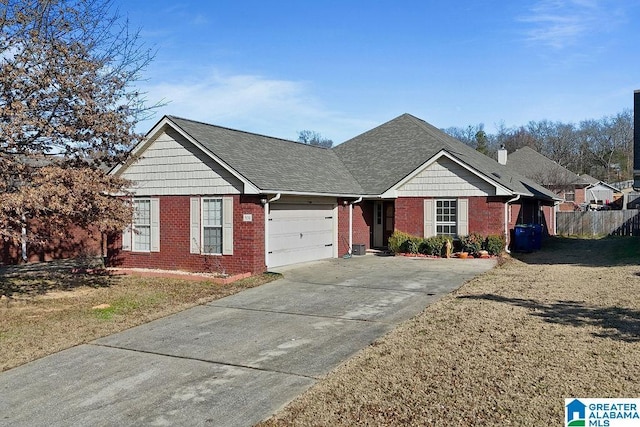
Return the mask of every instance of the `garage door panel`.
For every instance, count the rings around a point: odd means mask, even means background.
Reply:
[[[274,234],[285,233],[297,233],[312,232],[316,233],[321,232],[328,233],[332,233],[333,229],[333,219],[309,220],[293,219],[291,220],[274,220],[270,221],[270,227]]]
[[[277,266],[328,258],[334,256],[334,229],[333,206],[328,204],[274,204],[270,207],[269,222],[269,267]]]
[[[269,246],[271,251],[284,250],[284,249],[310,247],[314,246],[317,247],[321,246],[332,245],[332,239],[328,240],[329,233],[333,233],[331,229],[314,232],[310,232],[306,231],[302,233],[298,232],[287,232],[279,233],[277,237],[271,240],[272,244]]]

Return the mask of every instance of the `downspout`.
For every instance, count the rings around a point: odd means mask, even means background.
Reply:
[[[264,202],[264,217],[265,225],[264,232],[265,232],[264,236],[265,260],[265,264],[268,268],[269,254],[269,246],[268,242],[269,230],[269,204],[280,199],[281,197],[281,193],[277,193],[273,198],[269,199],[262,199]]]
[[[505,242],[505,252],[509,254],[511,253],[509,249],[509,237],[508,233],[509,213],[509,206],[510,204],[519,200],[521,196],[519,193],[517,196],[512,199],[508,200],[505,204],[504,226]]]
[[[356,200],[352,202],[349,203],[349,240],[348,255],[350,256],[352,255],[353,237],[353,205],[362,201],[363,197],[361,196]]]
[[[558,207],[561,202],[562,201],[558,200],[554,202],[554,219],[553,217],[554,223],[554,236],[557,236],[558,229],[557,228],[557,217]]]

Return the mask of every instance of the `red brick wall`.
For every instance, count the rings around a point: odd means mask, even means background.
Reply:
[[[469,203],[469,232],[477,232],[485,235],[490,234],[502,234],[504,229],[504,199],[485,197],[468,197]],[[424,236],[424,198],[418,197],[397,198],[395,202],[396,216],[396,229],[418,236]]]
[[[373,222],[373,202],[369,201],[363,201],[353,205],[353,220],[352,224],[353,238],[353,244],[364,244],[366,249],[370,249],[371,237],[371,229]],[[339,198],[338,203],[338,257],[348,252],[349,234],[349,205],[344,205],[343,200]],[[353,200],[346,200],[349,203]]]
[[[483,235],[496,234],[504,234],[504,218],[505,214],[504,207],[505,200],[500,198],[490,197],[469,197],[469,232],[476,232]]]
[[[395,228],[398,230],[403,231],[416,236],[424,236],[424,217],[423,213],[424,209],[424,198],[410,197],[405,198],[398,198],[395,202]]]
[[[29,243],[27,246],[27,262],[50,261],[56,259],[64,259],[82,257],[99,257],[103,255],[102,246],[102,236],[97,230],[86,230],[79,227],[73,227],[69,229],[68,237],[63,239],[57,238],[51,240],[45,243]],[[0,239],[0,265],[18,264],[23,262],[21,250],[21,242]],[[32,225],[28,232],[28,237],[35,235],[37,232],[37,225]]]
[[[555,230],[556,228],[554,210],[555,210],[554,206],[544,206],[542,211],[543,213],[542,224],[545,225],[545,230],[546,234],[551,235],[555,235]]]
[[[265,248],[264,233],[265,220],[264,209],[258,196],[234,195],[234,225],[233,234],[234,240],[233,255],[208,256],[190,253],[190,196],[160,196],[160,252],[143,253],[119,250],[121,243],[119,235],[110,245],[110,265],[134,268],[154,268],[172,270],[182,270],[198,272],[224,272],[230,274],[249,272],[260,273],[266,270],[264,252]],[[243,214],[252,214],[252,222],[243,222]]]

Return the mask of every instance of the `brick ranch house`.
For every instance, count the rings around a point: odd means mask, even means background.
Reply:
[[[506,234],[518,223],[546,223],[553,220],[542,216],[542,206],[552,206],[557,201],[553,193],[451,137],[426,122],[408,114],[404,114],[331,149],[327,149],[202,123],[172,116],[164,116],[134,150],[132,159],[110,172],[133,182],[135,216],[131,226],[108,245],[110,262],[119,266],[199,271],[250,272],[257,273],[278,266],[345,255],[355,245],[369,249],[386,247],[388,238],[396,229],[420,236],[447,234],[454,236],[477,232],[484,234]]]

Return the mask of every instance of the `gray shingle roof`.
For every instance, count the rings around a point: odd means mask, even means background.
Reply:
[[[515,193],[552,200],[556,196],[541,186],[459,141],[426,122],[408,114],[404,114],[354,138],[334,148],[341,160],[360,184],[367,195],[381,194],[409,175],[443,149],[463,163]]]
[[[513,170],[516,170],[525,176],[543,185],[548,186],[571,184],[579,186],[585,186],[591,183],[588,179],[583,178],[552,160],[529,147],[525,146],[508,155],[507,162],[507,167]]]
[[[582,181],[591,185],[593,185],[603,182],[587,174],[581,174],[579,176]]]
[[[328,149],[203,123],[168,115],[167,119],[261,191],[343,195],[381,195],[416,170],[435,155],[444,150],[461,162],[516,194],[552,200],[555,195],[543,187],[457,140],[422,120],[408,114],[404,114],[354,138],[332,149]]]
[[[206,148],[262,191],[286,191],[306,193],[357,195],[362,194],[362,188],[344,166],[333,150],[226,128],[172,116],[166,116],[169,120]]]

